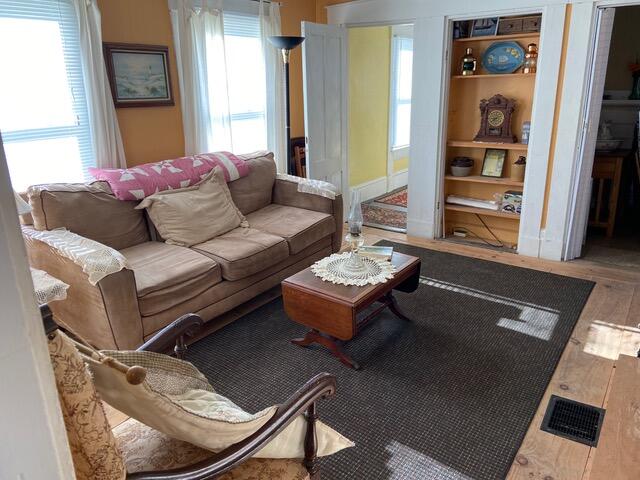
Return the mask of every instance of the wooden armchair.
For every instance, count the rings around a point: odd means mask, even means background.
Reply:
[[[58,330],[65,330],[56,324],[48,307],[44,305],[41,309],[47,336],[68,436],[78,479],[100,478],[105,480],[122,476],[104,474],[106,470],[113,471],[120,463],[126,470],[126,478],[132,480],[189,480],[212,479],[229,480],[270,479],[293,480],[318,479],[316,428],[317,415],[316,402],[335,393],[336,382],[334,377],[326,373],[320,374],[310,380],[278,408],[276,414],[252,435],[218,453],[207,451],[193,445],[173,439],[132,419],[106,433],[98,426],[91,425],[91,441],[95,442],[97,438],[104,438],[106,444],[93,447],[94,457],[100,457],[101,466],[86,466],[93,458],[87,451],[86,440],[78,439],[78,431],[88,431],[86,414],[74,427],[74,414],[93,412],[92,420],[106,418],[94,387],[78,352],[61,341]],[[302,413],[306,416],[307,426],[304,443],[305,458],[300,460],[270,459],[251,459],[253,455],[261,449]],[[163,353],[173,346],[177,356],[182,357],[186,349],[186,337],[193,336],[203,323],[198,315],[188,314],[170,324],[138,349]],[[89,391],[82,402],[78,402],[78,386],[83,384],[82,372]],[[69,408],[64,389],[70,385],[76,404]],[[117,447],[112,457],[123,457],[109,459],[109,438]],[[73,378],[73,384],[69,383],[68,378]],[[134,459],[130,463],[130,453]],[[75,354],[77,358],[68,359]]]

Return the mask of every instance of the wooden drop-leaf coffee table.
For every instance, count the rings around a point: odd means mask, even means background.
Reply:
[[[391,261],[397,269],[394,277],[381,284],[362,286],[363,287],[338,285],[320,279],[308,268],[282,281],[282,290],[285,311],[291,319],[312,329],[303,338],[291,340],[295,344],[302,347],[317,343],[329,349],[343,364],[358,370],[360,366],[340,349],[337,341],[348,341],[355,337],[366,325],[386,308],[403,320],[409,320],[400,310],[393,295],[393,290],[410,293],[416,290],[419,283],[421,259],[400,253],[394,252]],[[376,302],[382,304],[368,313],[360,315],[363,311]]]

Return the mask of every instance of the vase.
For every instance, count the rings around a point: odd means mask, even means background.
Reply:
[[[510,179],[519,182],[524,182],[526,164],[517,164],[515,163],[511,165]]]
[[[363,222],[363,217],[360,199],[360,192],[357,190],[352,190],[351,195],[350,209],[347,221],[348,225],[348,232],[345,238],[351,252],[348,260],[345,266],[348,271],[355,275],[359,274],[365,271],[366,267],[359,253],[359,249],[364,243],[364,237],[362,232]]]

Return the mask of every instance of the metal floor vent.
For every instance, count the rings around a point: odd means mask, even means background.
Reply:
[[[600,408],[552,395],[542,423],[541,430],[584,444],[591,446],[597,446],[599,436],[603,420],[605,414],[605,410]]]

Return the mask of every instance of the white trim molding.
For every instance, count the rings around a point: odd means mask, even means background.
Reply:
[[[409,172],[408,167],[407,169],[403,169],[393,173],[388,177],[388,191],[392,191],[401,187],[407,186],[409,179]]]
[[[24,242],[20,229],[14,196],[11,185],[2,143],[0,137],[0,303],[3,313],[0,329],[0,377],[5,387],[0,398],[0,423],[5,437],[0,450],[0,477],[8,479],[41,479],[62,480],[75,478],[74,471],[52,371],[41,317],[37,308]]]
[[[559,114],[556,134],[557,138],[555,149],[553,153],[553,167],[550,186],[545,233],[540,250],[540,256],[547,259],[562,260],[568,233],[569,216],[576,179],[578,156],[583,135],[583,124],[585,117],[585,109],[588,101],[587,91],[592,52],[592,44],[596,14],[596,7],[594,3],[589,2],[573,4],[566,55],[564,80]]]
[[[351,191],[358,191],[360,195],[360,201],[363,202],[374,198],[387,193],[387,177],[383,176],[370,181],[349,187]]]

